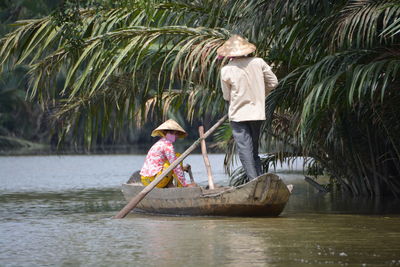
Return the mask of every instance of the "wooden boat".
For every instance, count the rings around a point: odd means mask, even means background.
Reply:
[[[278,216],[284,208],[289,198],[291,191],[277,175],[267,173],[243,185],[236,187],[222,187],[211,190],[200,187],[172,188],[155,188],[139,203],[134,211],[139,212],[159,214],[178,215],[203,216]],[[135,184],[122,184],[122,191],[125,198],[128,202],[136,195],[143,190],[144,186],[137,183]]]

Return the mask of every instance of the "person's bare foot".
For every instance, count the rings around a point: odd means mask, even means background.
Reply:
[[[187,187],[195,187],[199,186],[195,183],[190,183],[192,184],[188,184]]]
[[[292,192],[294,186],[292,184],[288,184],[290,185],[287,185],[287,187],[290,193]]]

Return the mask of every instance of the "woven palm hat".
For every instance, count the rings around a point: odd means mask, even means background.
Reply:
[[[165,133],[163,132],[168,130],[172,131],[176,131],[180,133],[177,136],[177,137],[182,138],[186,137],[188,135],[184,129],[175,121],[171,119],[169,119],[163,123],[154,130],[152,131],[151,136],[156,137],[154,136],[159,136],[164,137]]]
[[[253,44],[252,44],[242,37],[238,35],[233,35],[219,48],[217,49],[217,53],[219,56],[228,57],[234,57],[243,56],[251,53],[255,51],[257,47]]]

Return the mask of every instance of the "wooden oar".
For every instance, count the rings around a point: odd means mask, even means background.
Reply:
[[[203,157],[203,158],[206,168],[208,179],[209,189],[214,189],[214,183],[211,170],[211,166],[209,160],[207,152],[205,140],[203,139],[201,142],[201,149]],[[199,136],[202,137],[204,136],[204,127],[202,126],[200,126],[198,130],[199,130]]]
[[[135,208],[140,201],[171,171],[191,153],[200,143],[200,142],[206,138],[213,132],[227,119],[228,115],[223,116],[217,123],[204,134],[204,136],[198,139],[180,156],[164,171],[154,180],[139,193],[133,198],[130,201],[114,218],[119,219],[124,218],[131,210]]]

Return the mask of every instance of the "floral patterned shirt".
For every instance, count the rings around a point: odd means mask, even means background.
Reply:
[[[148,152],[143,166],[140,172],[140,175],[147,177],[155,176],[158,172],[162,170],[164,164],[167,160],[171,164],[177,159],[172,142],[163,137],[152,146]],[[187,185],[181,165],[179,165],[173,170],[182,185],[185,186]]]

